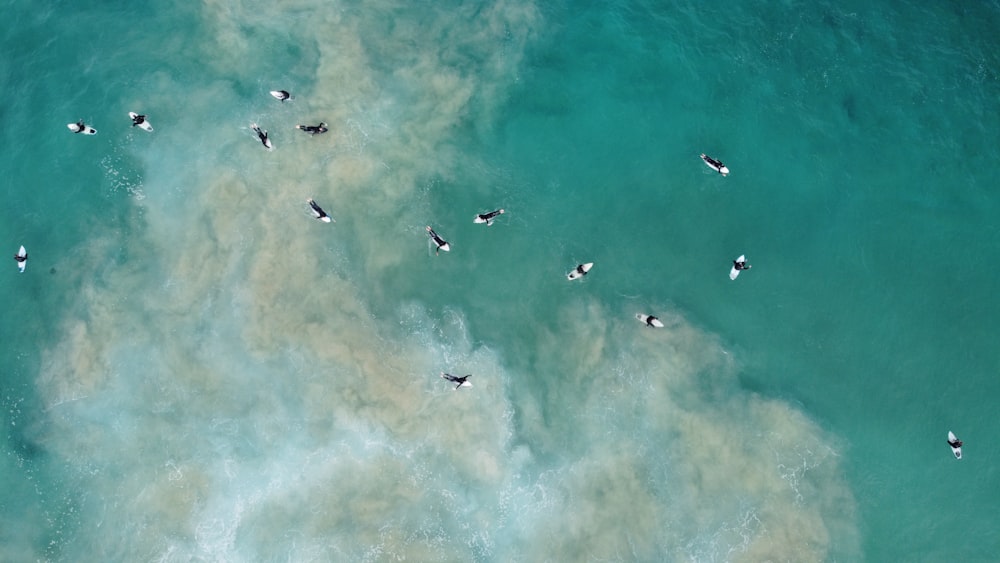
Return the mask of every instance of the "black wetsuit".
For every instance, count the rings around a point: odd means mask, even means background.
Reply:
[[[323,217],[327,217],[327,213],[319,206],[315,202],[310,200],[309,203],[311,207],[316,214],[318,219],[322,219]]]
[[[258,137],[264,146],[267,147],[268,140],[268,136],[267,132],[262,130],[258,127],[254,127],[255,132],[257,133]]]
[[[486,214],[482,214],[478,215],[478,217],[488,223],[494,218],[501,214],[503,212],[500,210],[496,210]]]
[[[328,131],[325,123],[321,123],[317,126],[303,125],[299,125],[298,128],[302,130],[310,133],[314,135],[318,133],[324,133]]]
[[[138,115],[133,118],[133,122],[132,126],[134,127],[135,126],[140,125],[145,122],[145,115]]]
[[[652,321],[659,320],[654,316],[648,316],[646,320],[647,321],[645,321],[647,325],[651,327],[655,327],[655,326]]]
[[[459,377],[448,374],[442,374],[442,377],[449,381],[457,384],[456,389],[460,388],[464,383],[466,383],[468,378],[471,377],[471,374]]]
[[[432,238],[439,248],[444,246],[444,245],[448,244],[447,241],[443,240],[434,230],[428,227],[427,231],[430,237]]]

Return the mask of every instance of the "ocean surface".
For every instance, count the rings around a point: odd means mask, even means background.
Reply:
[[[0,273],[5,305],[0,389],[0,562],[383,561],[928,561],[998,561],[1000,305],[995,277],[1000,209],[1000,5],[997,1],[737,2],[393,1],[34,2],[7,0],[0,32],[2,217],[0,235],[9,260]],[[700,162],[700,152],[722,159],[732,172],[724,178]],[[965,441],[963,460],[955,460],[945,441],[949,429]],[[454,390],[441,373],[471,374],[472,389]],[[743,253],[754,268],[730,281],[731,261]],[[568,283],[565,273],[584,261],[595,265],[586,278]],[[82,119],[99,131],[96,136],[73,135],[65,125]],[[337,222],[314,221],[306,199],[314,198]],[[426,225],[450,242],[452,250],[435,254]],[[131,127],[128,111],[146,114],[154,133]],[[30,255],[24,275],[9,257],[23,244]],[[506,210],[491,227],[471,222],[475,214]],[[275,150],[264,151],[250,123],[268,130]],[[323,121],[331,131],[314,137],[294,127]],[[645,328],[636,313],[656,314],[666,328]],[[279,88],[294,96],[282,103],[267,93]]]

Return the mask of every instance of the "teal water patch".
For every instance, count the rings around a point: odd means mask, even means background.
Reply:
[[[988,282],[972,283],[992,246],[988,169],[970,165],[969,150],[995,163],[995,64],[988,31],[997,11],[936,11],[905,6],[611,5],[452,2],[429,8],[385,3],[264,5],[238,2],[151,12],[137,29],[135,11],[81,7],[81,20],[19,7],[4,43],[21,45],[19,92],[57,91],[30,101],[72,115],[41,128],[25,110],[9,125],[45,151],[8,156],[13,219],[33,256],[28,275],[11,270],[1,283],[23,296],[4,330],[20,339],[17,384],[4,387],[9,429],[2,469],[6,481],[26,485],[4,493],[2,559],[449,560],[689,559],[703,561],[936,559],[945,547],[970,559],[989,551],[990,449],[976,433],[988,433],[993,354]],[[52,156],[60,191],[20,190]],[[952,460],[942,437],[950,426],[967,441],[967,460]],[[62,129],[79,116],[93,121],[100,135],[80,138]],[[53,26],[75,21],[102,29],[86,44],[79,29],[52,35]],[[723,159],[734,172],[725,179],[701,164],[700,151]],[[147,112],[156,132],[130,129],[124,111]],[[725,274],[741,252],[756,266],[733,283]],[[455,391],[438,373],[472,373],[473,388]],[[338,222],[314,222],[304,201],[314,196]],[[508,211],[492,226],[472,224],[473,214],[500,207]],[[436,256],[424,229],[430,224],[453,245]],[[265,152],[249,128],[252,121],[269,130],[276,149]],[[567,282],[566,271],[591,260],[596,267],[583,281]],[[649,330],[633,318],[639,312],[658,314],[667,327]],[[311,138],[294,124],[328,122],[331,132]],[[88,85],[73,89],[61,79],[75,68]],[[33,55],[52,64],[46,73],[28,74]],[[288,88],[296,98],[280,104],[267,91]],[[957,547],[949,539],[966,532],[981,540]],[[931,20],[949,30],[925,42]]]

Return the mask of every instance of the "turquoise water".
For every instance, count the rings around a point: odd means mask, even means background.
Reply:
[[[993,524],[998,499],[996,398],[1000,315],[988,267],[997,250],[993,169],[999,161],[998,4],[889,3],[677,4],[642,3],[319,2],[235,2],[144,8],[83,3],[47,8],[10,1],[3,35],[5,204],[0,239],[29,251],[27,272],[0,275],[6,296],[0,510],[0,561],[471,561],[990,561],[1000,546]],[[338,221],[330,226],[310,219],[305,198],[314,197]],[[723,179],[698,161],[701,151],[723,159],[733,172]],[[437,374],[472,373],[473,388],[455,392]],[[453,247],[435,257],[423,226],[432,225]],[[965,460],[954,461],[944,440],[949,429],[965,440]],[[269,130],[276,150],[266,153],[248,128],[252,121]],[[473,225],[473,215],[498,207],[508,210],[493,226]],[[64,125],[81,118],[99,130],[94,137],[73,136]],[[570,284],[563,276],[579,262],[595,262],[591,275]],[[153,134],[129,128],[129,110],[148,114]],[[730,282],[729,265],[743,253],[755,267]],[[649,331],[633,318],[639,312],[657,314],[667,328]],[[295,123],[328,122],[330,133],[310,138]],[[280,87],[296,96],[282,105],[266,93]]]

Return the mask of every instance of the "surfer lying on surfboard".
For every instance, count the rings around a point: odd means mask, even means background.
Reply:
[[[323,222],[329,223],[333,220],[328,215],[313,199],[309,198],[307,202],[310,206],[312,211],[315,218]]]
[[[312,135],[324,133],[328,131],[327,124],[323,122],[319,123],[321,124],[315,126],[307,125],[296,125],[296,128],[303,131],[311,133]]]
[[[495,218],[500,215],[505,213],[505,209],[499,209],[483,214],[478,214],[474,220],[474,223],[486,223],[487,226],[491,226]]]
[[[583,264],[580,264],[573,270],[567,274],[567,278],[571,281],[581,278],[589,272],[593,265],[593,263],[587,263]]]
[[[701,154],[700,157],[706,164],[706,165],[715,170],[724,176],[725,176],[729,173],[729,169],[719,160],[706,155],[707,154]]]
[[[256,133],[259,139],[265,148],[269,150],[273,148],[267,132],[266,130],[262,130],[256,123],[252,123],[251,126],[252,130]]]
[[[636,318],[645,324],[646,326],[654,328],[661,328],[665,325],[656,317],[651,315],[641,314],[635,314]]]
[[[20,249],[19,253],[15,254],[13,258],[17,261],[20,272],[21,271],[22,273],[25,269],[26,262],[28,258],[28,255],[23,246]]]
[[[737,260],[733,260],[734,268],[738,271],[747,270],[751,269],[752,266],[744,260],[741,261]]]
[[[466,380],[472,375],[459,376],[455,376],[450,374],[445,373],[441,373],[441,377],[449,381],[457,384],[454,389],[456,390],[462,387],[471,387],[471,383]]]
[[[426,226],[426,231],[437,247],[435,252],[437,255],[440,250],[450,251],[450,244],[439,236],[430,226]]]

